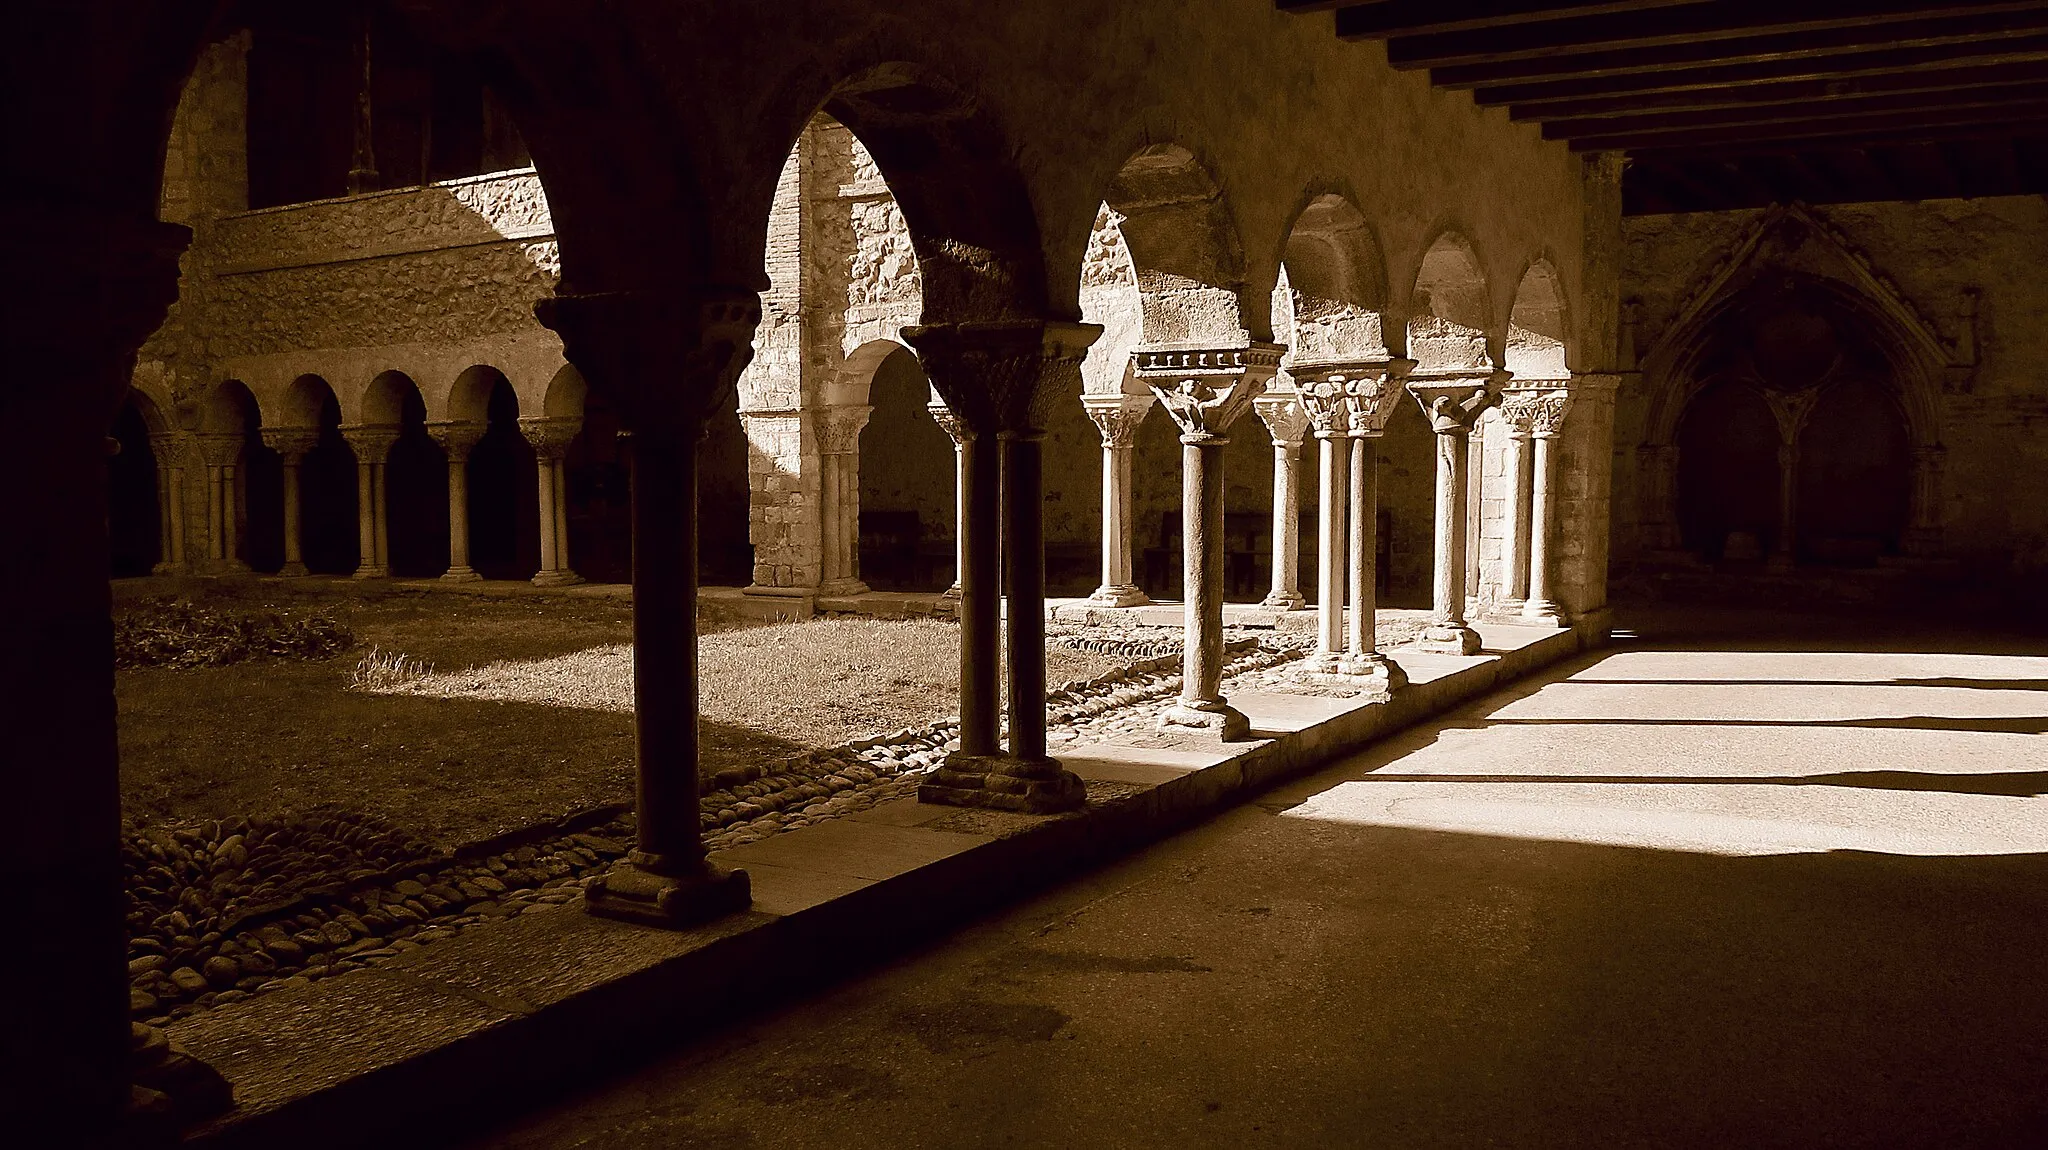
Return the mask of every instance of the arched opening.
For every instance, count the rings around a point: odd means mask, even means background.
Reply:
[[[593,582],[626,583],[631,582],[631,477],[624,444],[620,437],[623,426],[616,412],[601,393],[587,391],[583,381],[572,367],[563,367],[550,385],[545,412],[550,417],[581,416],[581,427],[565,455],[569,551],[575,570]]]
[[[282,464],[279,456],[261,442],[262,414],[252,392],[239,380],[226,380],[214,388],[200,408],[201,453],[207,465],[208,531],[215,536],[209,544],[218,561],[238,570],[241,565],[257,571],[276,572],[283,564],[282,525]]]
[[[1422,260],[1410,300],[1410,317],[1407,327],[1408,356],[1416,361],[1416,374],[1421,375],[1434,371],[1492,369],[1495,365],[1487,344],[1486,331],[1491,321],[1490,296],[1481,265],[1469,241],[1453,232],[1436,238]]]
[[[1411,399],[1398,396],[1379,446],[1379,504],[1376,540],[1376,573],[1380,607],[1421,610],[1431,605],[1434,556],[1435,436],[1419,406]]]
[[[492,368],[473,368],[484,396],[481,412],[471,408],[462,418],[478,418],[486,428],[470,452],[465,478],[470,565],[486,579],[530,579],[539,568],[540,558],[536,462],[533,448],[519,428],[519,401],[509,381]]]
[[[1702,389],[1686,406],[1678,431],[1678,513],[1683,546],[1708,560],[1756,561],[1771,553],[1777,545],[1780,489],[1779,428],[1768,404],[1756,388],[1733,380],[1719,380]]]
[[[749,442],[737,406],[730,404],[708,417],[698,453],[698,567],[701,586],[745,586],[753,579],[754,553],[750,537]]]
[[[162,559],[163,526],[157,461],[150,441],[155,405],[142,393],[130,390],[109,432],[117,447],[108,461],[111,573],[115,578],[147,575]]]
[[[357,464],[355,455],[340,431],[341,419],[340,405],[330,386],[320,377],[307,375],[294,380],[286,395],[286,425],[317,428],[315,443],[300,462],[300,521],[302,558],[310,573],[344,575],[356,570],[362,559],[359,552]]]
[[[946,589],[956,574],[956,485],[954,444],[929,413],[930,384],[911,351],[900,347],[888,354],[875,369],[867,394],[872,411],[860,440],[859,565],[863,581],[876,590],[926,592]]]
[[[1505,354],[1505,367],[1512,372],[1515,383],[1548,380],[1566,380],[1570,378],[1565,341],[1567,322],[1564,295],[1557,274],[1548,262],[1539,260],[1528,268],[1518,286],[1511,312]]]
[[[436,576],[447,570],[449,553],[446,455],[426,429],[424,400],[414,382],[401,372],[386,371],[373,382],[364,406],[366,423],[394,428],[397,434],[385,462],[385,491],[390,570],[393,576],[418,578]]]
[[[1882,556],[1899,554],[1909,519],[1912,475],[1911,447],[1905,417],[1891,389],[1864,376],[1834,384],[1819,396],[1800,436],[1797,478],[1797,554],[1802,561],[1853,566],[1873,564]]]

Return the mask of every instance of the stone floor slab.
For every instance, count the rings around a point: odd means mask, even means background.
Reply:
[[[759,863],[868,880],[887,879],[993,841],[992,837],[933,830],[920,826],[900,826],[844,820],[831,821],[785,832],[757,842],[714,853],[714,859],[743,866]]]

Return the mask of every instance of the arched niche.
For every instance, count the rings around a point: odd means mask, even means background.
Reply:
[[[1147,146],[1128,158],[1106,190],[1103,203],[1113,215],[1136,280],[1145,343],[1158,344],[1201,342],[1227,347],[1247,340],[1241,296],[1245,281],[1243,249],[1218,184],[1189,148],[1171,143]]]
[[[1679,533],[1684,548],[1708,560],[1760,561],[1778,547],[1780,504],[1780,432],[1773,411],[1759,389],[1738,379],[1721,378],[1701,388],[1687,408],[1676,435],[1679,463],[1676,486]]]
[[[541,556],[538,514],[538,477],[534,449],[520,429],[521,407],[516,388],[504,374],[491,366],[477,366],[464,370],[450,394],[450,419],[483,426],[482,434],[470,449],[465,466],[466,511],[470,566],[487,579],[527,580],[539,569]]]
[[[1387,354],[1381,317],[1386,305],[1384,262],[1367,220],[1357,207],[1340,195],[1325,193],[1308,201],[1287,236],[1280,280],[1273,297],[1275,339],[1289,347],[1287,361],[1374,358]]]
[[[1570,329],[1566,301],[1560,277],[1548,260],[1537,260],[1525,272],[1518,285],[1511,310],[1504,357],[1505,365],[1518,383],[1570,379],[1566,338]]]
[[[1486,334],[1491,324],[1491,296],[1481,263],[1469,240],[1455,232],[1444,232],[1426,250],[1409,297],[1406,355],[1416,361],[1418,372],[1454,369],[1491,370],[1495,365]]]
[[[878,342],[863,350],[885,352],[868,371],[862,397],[872,409],[859,436],[858,507],[857,534],[860,578],[876,591],[943,591],[955,577],[956,474],[953,442],[929,412],[930,385],[915,356],[905,347]]]

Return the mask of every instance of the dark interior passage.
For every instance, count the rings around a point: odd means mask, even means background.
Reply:
[[[1678,431],[1678,507],[1681,535],[1685,548],[1713,561],[1728,553],[1731,537],[1737,537],[1735,556],[1754,559],[1773,551],[1778,531],[1780,482],[1779,433],[1776,421],[1763,397],[1751,386],[1725,381],[1709,385],[1689,402]]]
[[[859,568],[862,579],[875,590],[928,592],[944,590],[953,581],[956,558],[955,523],[956,469],[954,444],[929,413],[930,386],[916,359],[907,349],[891,353],[877,369],[870,386],[872,413],[860,439]]]
[[[147,426],[132,392],[115,420],[109,436],[118,444],[108,463],[109,528],[112,575],[118,577],[146,575],[161,558],[162,531],[157,469]]]
[[[390,573],[400,577],[430,577],[447,571],[449,555],[448,491],[446,455],[426,431],[424,404],[415,386],[393,384],[403,388],[399,434],[386,460],[386,507]]]
[[[509,382],[500,377],[489,394],[486,432],[471,450],[466,469],[470,565],[486,579],[529,579],[540,567],[537,479],[534,451],[518,427],[518,402]]]
[[[1836,384],[1821,395],[1801,434],[1797,494],[1798,555],[1803,561],[1832,564],[1863,565],[1899,551],[1909,512],[1912,458],[1904,417],[1888,388],[1861,377]]]

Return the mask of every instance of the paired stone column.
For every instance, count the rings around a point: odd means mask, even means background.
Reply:
[[[1536,394],[1522,407],[1527,413],[1531,458],[1529,470],[1529,510],[1526,589],[1520,615],[1527,620],[1562,626],[1566,613],[1556,597],[1554,560],[1561,534],[1560,437],[1573,400],[1569,390],[1548,390]]]
[[[1529,558],[1532,541],[1531,524],[1534,477],[1534,460],[1530,444],[1535,394],[1519,388],[1504,395],[1500,405],[1501,425],[1507,436],[1505,470],[1509,488],[1502,502],[1504,514],[1502,568],[1500,597],[1492,606],[1497,615],[1520,617],[1529,594]]]
[[[760,296],[744,289],[684,288],[550,297],[536,303],[536,317],[563,338],[565,356],[617,412],[629,435],[632,475],[636,845],[627,858],[586,889],[590,913],[664,927],[680,927],[747,907],[752,900],[746,873],[708,860],[700,832],[697,634],[696,457],[707,417],[730,406],[738,376],[752,356],[752,338],[761,316]]]
[[[1052,408],[1081,394],[1080,361],[1102,330],[1098,325],[1036,320],[921,325],[903,330],[933,386],[961,427],[956,441],[962,462],[960,748],[919,788],[920,801],[1044,813],[1077,808],[1086,802],[1084,784],[1047,754],[1044,591],[1042,441]],[[998,659],[1007,657],[1009,751],[1000,753],[997,743],[1000,721]],[[999,581],[1007,586],[1009,608],[1005,618]]]
[[[309,573],[303,559],[303,513],[301,467],[303,460],[317,445],[319,437],[318,428],[263,428],[261,434],[266,445],[279,454],[282,465],[282,503],[284,563],[278,574],[287,577],[303,577]]]
[[[388,530],[385,471],[389,453],[399,436],[398,427],[385,425],[353,425],[340,429],[356,457],[358,485],[359,566],[352,576],[357,579],[389,577]]]
[[[160,559],[153,569],[154,574],[172,574],[185,570],[185,506],[184,467],[177,461],[182,447],[181,438],[171,433],[151,433],[150,442],[157,469],[160,537]]]
[[[1125,607],[1149,604],[1151,600],[1133,581],[1132,463],[1138,429],[1155,400],[1150,396],[1119,395],[1082,397],[1083,408],[1102,436],[1102,584],[1088,597],[1091,604],[1108,607]]]
[[[967,537],[968,504],[967,495],[967,432],[960,420],[942,403],[927,404],[927,411],[953,442],[956,455],[956,553],[955,578],[942,595],[942,600],[953,604],[957,616],[963,592],[963,581],[966,564],[965,542]]]
[[[1480,637],[1467,623],[1465,596],[1468,551],[1466,483],[1470,432],[1482,413],[1499,399],[1499,386],[1509,376],[1505,371],[1454,370],[1412,375],[1406,386],[1429,420],[1436,442],[1435,536],[1434,547],[1433,618],[1415,646],[1431,652],[1466,655],[1479,653]]]
[[[855,596],[870,591],[859,575],[860,435],[874,409],[866,405],[840,405],[821,408],[816,413],[816,427],[820,448],[821,580],[816,593],[821,596]]]
[[[244,448],[244,437],[237,433],[203,433],[198,437],[201,453],[207,467],[208,567],[214,573],[248,570],[247,564],[241,557],[238,533],[240,484],[238,472]]]
[[[449,534],[450,559],[448,568],[440,578],[449,582],[468,582],[481,580],[481,575],[470,566],[471,536],[468,511],[467,467],[470,454],[487,431],[487,424],[482,422],[439,421],[428,424],[427,431],[445,451],[448,466]]]
[[[1308,679],[1344,685],[1382,697],[1407,683],[1404,672],[1376,648],[1377,539],[1377,445],[1401,393],[1400,380],[1412,366],[1412,361],[1382,359],[1301,363],[1293,369],[1303,409],[1321,447],[1321,480],[1318,648],[1302,672]]]
[[[576,417],[545,417],[519,420],[520,431],[532,447],[536,458],[540,552],[540,570],[530,579],[533,585],[542,587],[575,585],[585,580],[570,567],[565,462],[569,446],[581,429],[581,419]]]
[[[1131,354],[1136,376],[1151,387],[1163,410],[1180,429],[1183,446],[1184,680],[1179,700],[1160,717],[1162,728],[1210,728],[1226,741],[1250,737],[1248,719],[1229,704],[1220,690],[1223,666],[1223,581],[1224,447],[1228,445],[1227,429],[1263,392],[1277,372],[1282,346],[1256,341],[1245,346],[1221,348],[1170,346],[1142,347]]]
[[[1300,454],[1309,419],[1298,396],[1292,390],[1282,393],[1269,393],[1254,400],[1254,409],[1268,431],[1273,446],[1272,545],[1270,591],[1260,605],[1286,611],[1303,609],[1307,603],[1299,588],[1299,554]]]

